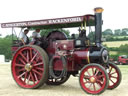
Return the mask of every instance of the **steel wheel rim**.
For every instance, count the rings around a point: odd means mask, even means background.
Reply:
[[[24,47],[18,50],[17,52],[14,56],[12,63],[12,74],[17,84],[24,88],[33,88],[37,85],[38,85],[41,80],[43,76],[44,70],[44,63],[42,57],[41,59],[41,54],[34,48],[27,46],[28,47]],[[26,70],[25,68],[26,64],[29,64],[27,63],[31,64],[32,68],[31,67],[30,71]]]
[[[104,90],[105,86],[106,88],[107,78],[104,72],[104,71],[97,66],[89,66],[87,67],[86,68],[82,70],[82,72],[80,76],[80,82],[81,86],[85,92],[86,91],[88,93],[94,94],[98,94],[99,93],[103,90]],[[91,83],[89,79],[91,78],[89,77],[94,77],[96,79],[94,83],[92,81]],[[100,76],[96,75],[100,72],[102,72],[102,75],[101,76],[99,75]],[[101,82],[100,78],[101,79],[102,77],[103,81]],[[98,69],[96,73],[95,70],[97,69]],[[93,73],[91,74],[90,72],[91,72]],[[93,70],[91,71],[89,70]],[[88,73],[88,77],[87,75]]]
[[[114,65],[110,64],[108,65],[110,65],[109,68],[109,74],[108,72],[109,78],[109,83],[108,88],[114,88],[115,86],[116,85],[117,85],[120,79],[119,80],[119,75],[120,75],[117,69]]]

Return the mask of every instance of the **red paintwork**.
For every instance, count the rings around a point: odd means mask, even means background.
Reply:
[[[66,40],[67,38],[65,34],[61,32],[57,31],[53,32],[52,32],[48,34],[47,39],[49,40],[49,44],[46,50],[50,58],[51,57],[54,55],[55,55],[56,45],[55,46],[56,41],[54,40]]]
[[[57,41],[56,42],[56,48],[63,50],[74,50],[74,44],[73,40],[59,40]],[[66,46],[66,47],[65,48],[65,46]]]
[[[49,49],[52,49],[50,51],[48,50],[49,53],[53,52],[52,54],[56,54],[57,55],[53,58],[56,58],[56,56],[65,55],[67,56],[67,70],[70,71],[76,71],[80,70],[83,66],[89,63],[88,60],[87,56],[88,50],[88,48],[82,49],[83,50],[79,49],[75,49],[74,46],[74,41],[72,40],[59,40],[55,42],[54,42],[50,45],[48,46],[50,46]],[[62,70],[63,68],[62,61],[60,60],[56,60],[54,63],[54,70]],[[66,45],[67,47],[65,48],[62,46]],[[86,60],[85,61],[83,64],[82,60]],[[60,51],[56,50],[59,48]]]
[[[84,65],[89,64],[88,59],[88,58],[87,54],[89,49],[87,48],[86,48],[82,50],[76,50],[74,53],[74,57],[75,67],[76,65],[75,69],[77,69],[77,70],[84,66]],[[82,60],[86,60],[85,61],[83,64]],[[81,66],[80,68],[78,67]]]
[[[67,71],[75,71],[75,70],[74,67],[75,69],[74,64],[74,60],[73,59],[75,58],[71,57],[68,57],[66,58],[67,62]],[[63,67],[62,60],[60,59],[56,59],[53,64],[54,66],[54,70],[61,71],[62,71]],[[60,56],[56,56],[53,58],[60,58]]]

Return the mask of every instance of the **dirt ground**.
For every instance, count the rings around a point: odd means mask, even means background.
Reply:
[[[65,83],[63,85],[57,86],[51,86],[45,85],[38,89],[33,89],[35,90],[29,89],[25,89],[21,88],[18,86],[17,85],[13,79],[11,73],[10,68],[10,64],[0,64],[0,96],[93,96],[87,94],[81,89],[79,84],[78,77],[73,77],[71,76],[69,80]],[[121,71],[123,75],[122,77],[122,81],[119,87],[113,90],[107,90],[99,96],[128,96],[128,69],[127,65],[126,67],[122,65],[123,66],[120,66]]]

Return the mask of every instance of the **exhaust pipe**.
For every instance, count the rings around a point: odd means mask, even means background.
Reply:
[[[102,19],[102,15],[103,9],[98,7],[99,8],[96,8],[94,9],[95,13],[95,43],[97,46],[98,47],[102,46],[101,45],[102,31],[102,22],[103,24]]]

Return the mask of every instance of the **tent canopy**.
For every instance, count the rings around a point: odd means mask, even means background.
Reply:
[[[1,26],[2,28],[6,28],[21,27],[36,28],[44,29],[55,28],[64,28],[77,27],[81,26],[82,22],[84,25],[86,21],[86,26],[95,26],[95,15],[85,15],[83,16],[78,16],[72,17],[60,18],[50,19],[38,20],[26,21],[16,22],[2,23]]]

